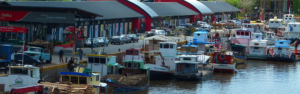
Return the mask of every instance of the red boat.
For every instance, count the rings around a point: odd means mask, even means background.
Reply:
[[[235,71],[236,65],[236,60],[234,54],[233,56],[233,52],[229,51],[226,52],[216,51],[213,54],[212,63],[210,64],[214,66],[214,72],[222,72],[233,73]]]

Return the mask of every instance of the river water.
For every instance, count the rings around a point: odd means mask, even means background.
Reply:
[[[179,81],[175,80],[157,81],[150,81],[150,87],[146,90],[136,92],[132,92],[129,94],[300,94],[300,71],[298,67],[299,63],[298,62],[290,63],[281,62],[265,61],[247,60],[247,64],[243,65],[239,65],[235,73],[213,73],[212,78],[202,81]]]

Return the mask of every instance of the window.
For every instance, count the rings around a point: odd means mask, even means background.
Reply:
[[[277,21],[276,23],[278,23]]]
[[[170,44],[170,48],[173,49],[173,44]]]
[[[134,64],[133,69],[138,69],[138,63],[134,63],[133,66]]]
[[[273,23],[273,21],[270,21],[270,23]]]
[[[126,50],[126,55],[132,55],[131,51],[132,52],[133,51],[129,50]]]
[[[87,84],[87,78],[85,77],[79,77],[79,84]]]
[[[21,74],[28,75],[28,69],[11,69],[11,74]]]
[[[244,36],[245,34],[244,33],[246,32],[241,32],[241,35]]]
[[[64,82],[69,81],[70,77],[68,76],[62,76],[62,77],[61,81]]]
[[[190,48],[186,48],[187,51],[190,51]]]
[[[200,34],[197,34],[197,36],[200,36]]]
[[[94,58],[92,57],[88,57],[88,62],[90,63],[94,63]]]
[[[100,63],[105,64],[106,64],[106,58],[100,58]]]
[[[283,44],[283,42],[280,42],[280,44]]]
[[[291,18],[288,19],[291,20]]]
[[[127,63],[127,68],[132,68],[132,63]]]
[[[248,36],[249,36],[249,32],[245,32],[245,35]]]
[[[164,48],[169,48],[169,44],[164,44]]]
[[[189,68],[189,64],[185,64],[185,67],[188,68]]]
[[[183,60],[191,60],[191,58],[183,58]]]
[[[225,57],[225,55],[221,55],[220,58],[220,59],[224,59]]]
[[[71,80],[72,84],[79,84],[78,81],[78,77],[76,76],[71,76]]]
[[[236,35],[240,35],[240,32],[239,31],[235,32],[238,34]]]
[[[254,49],[259,49],[259,47],[254,47]]]
[[[100,63],[100,62],[99,58],[95,57],[94,59],[94,63]]]
[[[163,48],[163,44],[160,44],[160,48]]]
[[[158,42],[157,41],[153,41],[153,44],[157,44]]]
[[[282,50],[282,48],[278,48],[278,50]]]
[[[138,55],[139,53],[139,51],[138,50],[134,50],[134,55]]]
[[[288,19],[286,18],[285,18],[286,20]]]
[[[96,81],[99,81],[100,79],[100,75],[98,76],[96,76]]]
[[[254,45],[259,45],[259,43],[255,43]]]

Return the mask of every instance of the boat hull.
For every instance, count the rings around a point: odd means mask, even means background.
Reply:
[[[236,72],[235,71],[236,64],[210,64],[214,66],[214,72],[230,73]]]
[[[246,58],[241,56],[235,56],[236,58],[237,63],[239,64],[246,63]]]
[[[187,74],[176,74],[175,72],[174,77],[178,80],[205,80],[209,78],[210,78],[213,73],[213,71],[209,71],[211,72],[204,76],[201,76],[201,73]]]
[[[247,54],[246,57],[247,55],[247,59],[268,59],[267,55],[263,55],[251,54]]]
[[[174,77],[174,73],[172,72],[166,72],[160,71],[150,70],[150,80],[166,80],[174,78],[173,75]]]
[[[113,93],[120,93],[131,92],[140,90],[144,90],[148,88],[150,84],[150,83],[145,84],[147,85],[141,86],[125,86],[112,83],[107,83],[107,89],[105,88],[101,88],[101,92],[105,92],[110,94]],[[107,91],[104,90],[106,89]]]

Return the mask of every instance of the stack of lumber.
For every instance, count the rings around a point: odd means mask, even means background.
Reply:
[[[118,82],[123,85],[136,86],[143,86],[147,84],[148,82],[148,78],[146,74],[141,74],[137,75],[133,75],[125,77],[120,81]]]
[[[49,49],[51,54],[53,53],[54,49],[53,43],[51,42],[46,41],[44,40],[36,39],[35,41],[28,43],[31,44],[38,45],[42,45],[46,47],[46,49]]]
[[[103,77],[102,76],[101,81],[107,81],[105,80],[109,79],[113,81],[118,81],[119,82],[124,78],[126,77],[122,75],[107,75]]]
[[[39,83],[36,83],[36,85],[42,85],[43,87],[47,87],[48,89],[48,91],[43,91],[50,94],[93,94],[96,92],[93,92],[93,86],[91,85],[72,85],[72,83],[70,82],[63,83],[59,84],[47,82],[43,82]]]

